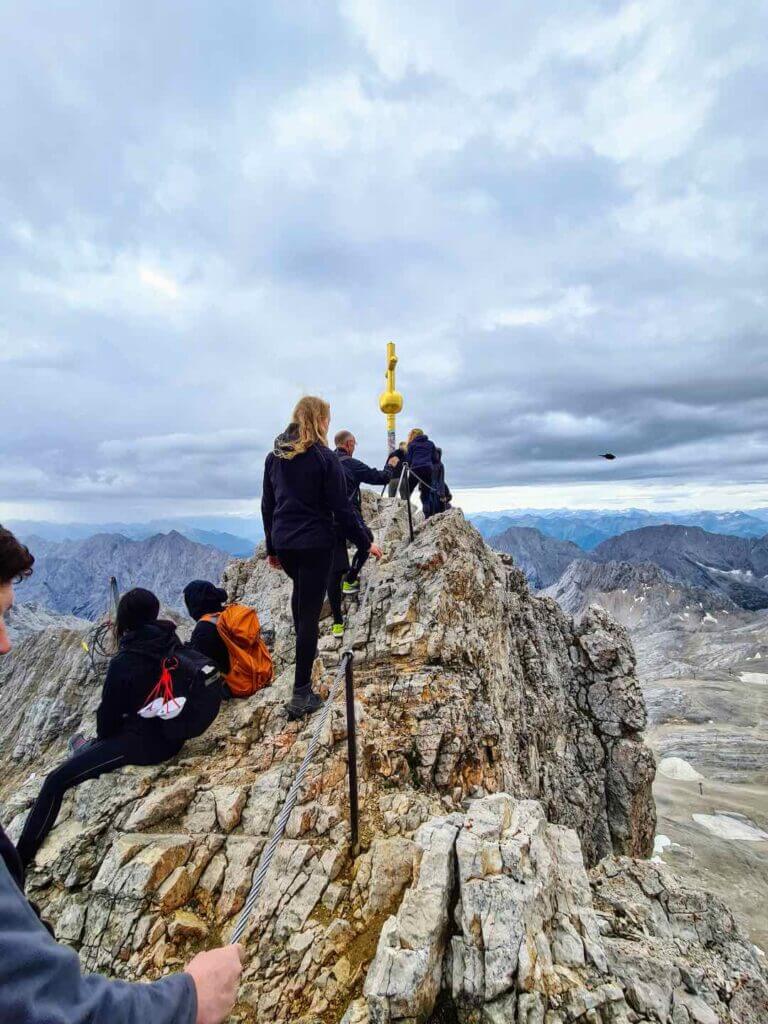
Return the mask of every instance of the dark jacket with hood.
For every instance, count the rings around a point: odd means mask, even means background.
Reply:
[[[408,445],[406,455],[406,460],[411,468],[417,473],[420,470],[430,470],[438,460],[436,445],[424,434],[415,437]]]
[[[194,1024],[197,1016],[197,998],[194,982],[189,974],[179,973],[148,984],[110,980],[98,974],[83,975],[77,954],[51,935],[23,894],[23,872],[14,848],[0,827],[0,1018],[8,1024],[35,1024],[54,1021],[59,1024],[132,1024],[143,1021],[159,1024]]]
[[[347,540],[364,551],[370,548],[370,539],[349,500],[346,476],[339,461],[330,449],[316,442],[304,452],[288,459],[287,447],[296,436],[294,427],[276,438],[274,449],[266,458],[262,494],[262,514],[268,555],[274,555],[281,549],[296,550],[333,548],[336,542],[336,524]]]
[[[180,643],[174,622],[158,620],[125,633],[120,640],[118,653],[110,661],[103,688],[101,702],[97,712],[97,739],[107,739],[126,732],[137,735],[150,747],[171,756],[181,748],[181,742],[167,740],[162,730],[162,723],[158,718],[144,719],[137,714],[146,703],[147,697],[159,679],[162,659],[170,655]]]
[[[211,659],[222,674],[227,675],[230,670],[230,658],[226,644],[222,638],[215,623],[210,621],[200,621],[204,615],[215,615],[222,611],[227,602],[227,592],[208,581],[194,579],[184,588],[185,603],[190,615],[197,622],[190,639],[190,645],[198,651]]]

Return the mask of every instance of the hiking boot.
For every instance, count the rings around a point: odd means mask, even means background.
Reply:
[[[348,582],[345,580],[342,584],[342,593],[345,595],[355,595],[359,593],[360,589],[360,583],[358,579],[352,582]]]
[[[295,693],[289,703],[285,705],[289,721],[294,721],[299,720],[311,714],[323,706],[323,700],[311,690],[306,693]]]
[[[332,636],[340,638],[344,636],[344,632],[345,628],[343,623],[335,623],[332,625],[331,634]]]

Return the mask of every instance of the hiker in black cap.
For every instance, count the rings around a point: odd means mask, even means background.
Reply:
[[[0,826],[0,1020],[22,1024],[55,1021],[59,1024],[130,1024],[143,1020],[155,1024],[219,1024],[228,1018],[236,999],[242,967],[243,947],[233,945],[197,954],[184,970],[147,984],[108,979],[100,974],[83,975],[77,953],[55,939],[24,894],[24,867],[11,841]],[[31,573],[34,560],[28,549],[0,525],[0,655],[8,653],[12,646],[5,630],[4,617],[13,604],[13,583]]]
[[[373,542],[373,534],[363,520],[360,484],[385,485],[392,480],[400,460],[392,454],[383,470],[376,469],[353,457],[356,447],[356,438],[349,430],[341,430],[334,436],[335,454],[342,466],[347,480],[347,491],[353,508],[370,541]],[[350,565],[347,548],[347,542],[343,530],[337,528],[337,535],[328,583],[328,597],[333,617],[332,635],[343,636],[344,625],[341,594],[352,595],[359,592],[359,575],[368,557],[369,551],[357,548]]]
[[[227,602],[227,593],[223,588],[215,586],[212,582],[203,580],[192,580],[184,589],[183,594],[187,610],[196,623],[189,642],[191,646],[212,660],[224,677],[230,672],[230,656],[226,645],[220,634],[215,622],[202,620],[204,615],[216,615],[222,612]]]
[[[180,751],[183,741],[169,739],[164,733],[160,719],[141,717],[138,713],[146,703],[147,696],[158,681],[162,660],[181,644],[174,623],[158,619],[160,604],[154,593],[142,588],[135,588],[122,596],[118,605],[115,628],[119,647],[108,668],[97,713],[97,737],[95,742],[85,744],[71,757],[48,775],[25,823],[17,848],[23,864],[29,865],[55,823],[65,792],[79,783],[117,770],[126,765],[155,765],[168,760]]]
[[[317,710],[323,703],[311,688],[311,673],[317,649],[319,623],[338,529],[361,551],[379,558],[382,553],[371,544],[369,535],[350,504],[345,474],[338,460],[327,446],[327,433],[330,421],[330,406],[320,398],[308,396],[298,402],[287,430],[276,438],[273,451],[266,457],[262,496],[262,513],[269,564],[276,568],[282,568],[293,580],[291,605],[296,634],[296,661],[293,697],[287,708],[289,719],[298,719]]]

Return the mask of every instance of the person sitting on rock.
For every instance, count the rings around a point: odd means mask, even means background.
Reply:
[[[393,455],[388,459],[387,464],[381,471],[353,457],[356,447],[356,438],[349,430],[341,430],[334,436],[335,454],[339,460],[346,476],[348,493],[354,512],[358,516],[371,543],[374,536],[362,518],[362,499],[360,489],[360,484],[384,485],[390,483],[399,460]],[[343,636],[344,624],[342,605],[342,594],[349,595],[357,594],[360,588],[359,577],[370,551],[358,547],[350,565],[347,548],[347,542],[343,530],[338,528],[332,562],[328,580],[328,597],[333,617],[332,635]]]
[[[188,610],[197,623],[191,637],[189,646],[210,660],[218,670],[222,678],[221,688],[224,699],[249,697],[273,681],[273,665],[271,656],[262,633],[258,615],[254,609],[237,603],[228,604],[227,591],[206,580],[193,580],[184,588],[184,598]]]
[[[435,445],[420,428],[414,428],[409,432],[406,456],[406,461],[411,471],[409,475],[410,480],[409,493],[410,495],[418,484],[424,517],[429,518],[437,512],[442,510],[434,499],[433,481],[436,466],[439,460],[438,451]]]
[[[135,983],[109,979],[99,974],[83,975],[78,955],[55,938],[24,894],[24,868],[16,849],[0,825],[0,1020],[19,1024],[36,1024],[49,1021],[61,1024],[134,1024],[139,1021],[155,1024],[219,1024],[228,1019],[235,1002],[242,969],[243,947],[237,944],[218,948],[196,955],[184,970],[150,983]],[[31,574],[35,558],[9,531],[0,526],[0,656],[12,649],[3,618],[14,602],[13,582]]]
[[[262,493],[262,513],[269,566],[283,569],[293,581],[291,607],[296,634],[296,654],[293,697],[287,707],[289,720],[300,719],[322,707],[322,700],[312,691],[311,674],[317,650],[319,624],[338,528],[347,540],[366,553],[381,557],[349,501],[346,477],[339,461],[327,446],[327,433],[330,422],[330,406],[322,398],[306,396],[298,402],[288,429],[275,439],[273,451],[266,456]]]
[[[191,646],[212,660],[224,677],[230,672],[230,658],[227,646],[220,634],[215,622],[202,618],[208,615],[216,616],[223,611],[228,599],[226,590],[216,586],[211,582],[203,580],[192,580],[184,589],[183,594],[187,610],[196,623],[189,642]]]
[[[184,742],[166,738],[160,718],[144,718],[138,714],[159,678],[163,659],[180,644],[175,625],[169,621],[158,620],[160,605],[156,596],[148,590],[136,588],[123,595],[118,605],[115,626],[119,652],[110,660],[97,713],[97,741],[86,745],[47,776],[37,799],[27,819],[18,844],[18,852],[25,867],[29,865],[55,823],[65,792],[79,783],[114,771],[126,765],[156,765],[177,755]]]

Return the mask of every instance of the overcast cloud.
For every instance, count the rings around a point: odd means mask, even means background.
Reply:
[[[420,425],[443,445],[451,487],[471,490],[473,507],[497,507],[523,493],[527,504],[562,504],[577,494],[587,503],[768,505],[768,257],[767,8],[749,1],[663,0],[478,4],[472,0],[343,0],[338,3],[179,0],[51,4],[30,0],[0,5],[0,373],[3,415],[0,514],[89,519],[246,509],[259,493],[263,456],[301,393],[322,393],[333,405],[333,426],[356,430],[364,457],[380,460],[385,426],[377,407],[385,341],[397,340],[406,406],[399,429]],[[596,456],[607,449],[620,456],[610,465]]]

